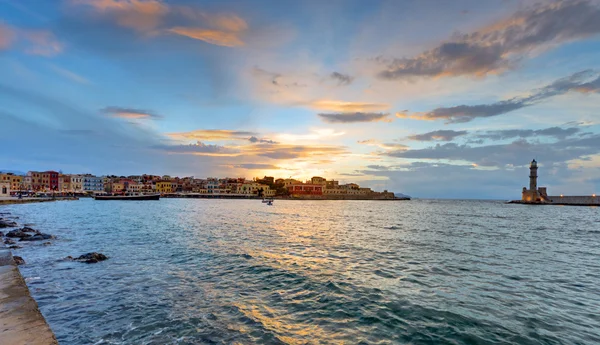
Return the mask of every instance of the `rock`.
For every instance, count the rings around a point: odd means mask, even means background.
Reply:
[[[0,228],[5,228],[16,227],[19,225],[16,222],[12,221],[0,220]]]
[[[16,264],[19,265],[24,265],[25,263],[24,259],[22,257],[18,256],[13,256],[13,258]]]
[[[43,245],[46,246],[53,244],[50,242],[44,242]]]
[[[39,241],[43,240],[54,239],[54,236],[53,236],[49,234],[40,233],[32,236],[24,237],[20,238],[20,241]]]
[[[6,237],[17,238],[22,238],[31,237],[31,235],[25,232],[24,233],[21,229],[17,229],[15,230],[9,231],[6,235]]]
[[[23,247],[16,245],[12,245],[7,248],[11,249],[20,249]]]
[[[5,238],[4,244],[11,245],[15,244],[17,243],[13,240],[8,238],[6,240]]]
[[[0,237],[2,237],[6,235],[4,233],[0,231]]]
[[[80,256],[78,257],[73,260],[88,263],[98,263],[96,262],[107,260],[108,258],[103,254],[95,252],[91,252],[93,253],[88,253]]]
[[[37,234],[41,234],[41,232],[32,228],[25,226],[24,227],[20,229],[23,232],[31,232]]]

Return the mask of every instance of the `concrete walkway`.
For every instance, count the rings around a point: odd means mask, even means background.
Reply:
[[[5,249],[0,249],[0,344],[21,345],[41,345],[58,344],[56,339],[38,308],[37,304],[30,295],[24,280],[15,264],[10,251]]]

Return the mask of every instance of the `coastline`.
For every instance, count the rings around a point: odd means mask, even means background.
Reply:
[[[10,344],[47,345],[53,345],[58,344],[57,339],[39,310],[36,301],[31,297],[30,292],[17,266],[10,250],[2,248],[0,252],[0,336],[2,343]]]
[[[32,203],[50,202],[65,200],[78,200],[78,198],[71,197],[67,198],[60,197],[62,198],[24,198],[20,199],[14,198],[8,198],[6,199],[0,198],[0,205],[25,204]]]

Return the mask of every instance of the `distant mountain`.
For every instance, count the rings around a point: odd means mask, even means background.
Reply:
[[[395,197],[400,198],[412,198],[408,195],[407,195],[400,193],[395,193]]]
[[[16,175],[26,175],[26,173],[21,171],[10,170],[0,169],[0,173],[12,173]]]

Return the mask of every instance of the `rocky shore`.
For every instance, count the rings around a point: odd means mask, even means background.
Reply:
[[[53,241],[60,240],[54,235],[32,228],[30,224],[19,225],[20,219],[9,212],[0,209],[0,238],[2,242],[0,246],[0,344],[9,344],[50,345],[59,344],[39,310],[37,304],[30,295],[28,288],[17,266],[27,264],[26,258],[12,254],[25,246],[42,246],[51,245]],[[92,252],[75,257],[70,256],[55,259],[91,264],[106,260],[107,256],[101,253]]]

